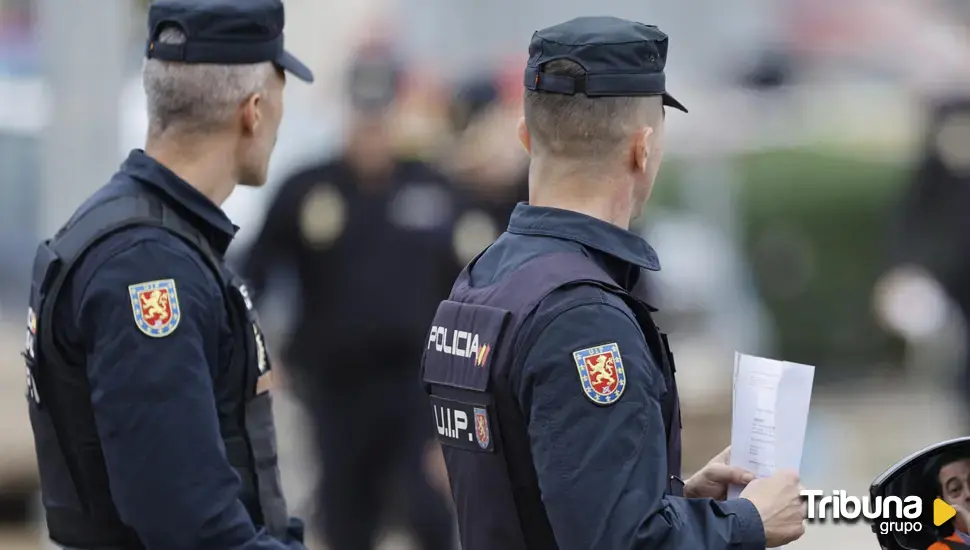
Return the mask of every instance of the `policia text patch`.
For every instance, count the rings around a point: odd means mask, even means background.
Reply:
[[[486,406],[481,406],[443,398],[434,395],[430,396],[435,418],[439,442],[448,445],[468,450],[482,452],[494,452],[494,444],[488,411]]]

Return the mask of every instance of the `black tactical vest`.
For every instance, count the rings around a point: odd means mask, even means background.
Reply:
[[[635,314],[657,366],[661,367],[666,390],[661,404],[667,437],[668,494],[683,495],[683,484],[679,479],[681,462],[681,428],[679,402],[674,377],[674,363],[665,338],[653,321],[650,307],[618,285],[591,260],[576,253],[554,253],[536,257],[491,286],[471,288],[468,275],[474,261],[461,273],[448,300],[439,305],[423,360],[422,377],[430,398],[457,508],[463,550],[554,550],[558,548],[542,502],[533,464],[524,416],[509,388],[508,376],[516,360],[516,336],[525,320],[543,298],[556,289],[579,285],[595,285],[622,298]]]
[[[50,538],[60,545],[80,549],[143,549],[137,534],[121,522],[109,491],[108,475],[95,425],[85,366],[68,363],[54,344],[52,320],[56,299],[84,252],[110,234],[135,226],[155,226],[171,231],[197,250],[220,281],[233,330],[232,362],[219,378],[213,380],[221,433],[229,461],[241,478],[243,487],[240,498],[254,522],[282,540],[286,535],[289,519],[278,470],[276,440],[270,392],[257,393],[257,380],[271,367],[257,318],[244,285],[224,264],[200,232],[158,196],[146,189],[98,204],[70,221],[57,235],[39,246],[33,268],[25,359],[27,367],[29,412],[34,435],[42,487],[71,482],[81,503],[78,509],[44,505]],[[71,479],[60,478],[65,466]]]

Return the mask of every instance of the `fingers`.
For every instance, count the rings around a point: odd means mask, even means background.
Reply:
[[[737,484],[745,485],[755,480],[756,476],[755,474],[749,471],[739,468],[732,468],[735,475],[733,482]]]
[[[746,485],[755,479],[755,474],[742,468],[730,466],[726,464],[712,464],[708,466],[705,476],[708,480],[718,483],[725,484],[731,484]]]
[[[723,470],[724,482],[737,484],[746,485],[755,479],[755,474],[742,468],[724,465]]]

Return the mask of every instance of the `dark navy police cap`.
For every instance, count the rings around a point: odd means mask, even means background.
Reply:
[[[398,97],[403,78],[401,62],[386,46],[379,45],[362,48],[352,60],[349,67],[347,78],[347,91],[352,104],[357,109],[367,112],[382,112],[392,105]]]
[[[313,82],[313,74],[307,66],[283,48],[284,8],[281,0],[157,0],[152,3],[149,13],[149,36],[146,54],[148,58],[189,63],[236,64],[249,64],[272,62],[306,82]],[[185,44],[164,44],[157,42],[161,29],[172,24],[186,34]]]
[[[656,27],[613,17],[581,17],[535,32],[531,40],[524,82],[526,88],[538,91],[570,95],[582,93],[590,97],[650,96],[661,95],[665,105],[687,112],[686,108],[667,92],[664,71],[668,47],[668,36]],[[578,78],[544,73],[543,66],[553,60],[570,60],[582,66],[587,75]]]
[[[502,91],[496,78],[486,77],[462,83],[454,92],[449,108],[449,117],[454,131],[463,131],[470,125],[472,121],[492,106],[498,104],[502,99]]]

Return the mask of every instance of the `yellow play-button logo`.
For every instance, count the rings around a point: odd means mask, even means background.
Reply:
[[[940,526],[944,523],[952,518],[956,515],[956,510],[951,506],[939,498],[935,498],[933,505],[933,521],[936,526]]]

